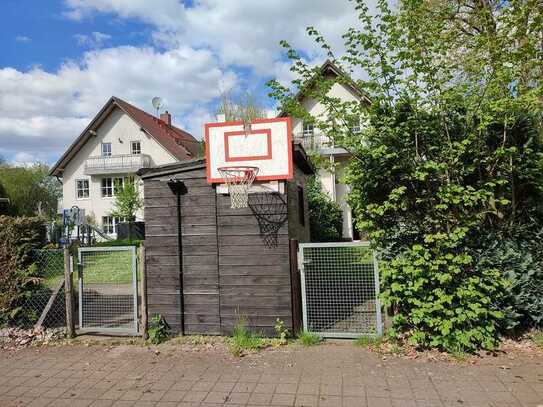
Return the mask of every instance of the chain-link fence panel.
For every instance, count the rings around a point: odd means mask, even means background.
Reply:
[[[336,337],[355,338],[362,335],[378,335],[382,334],[381,311],[378,297],[379,291],[379,282],[377,264],[374,254],[366,243],[318,243],[300,244],[300,250],[299,254],[302,289],[302,299],[304,330],[326,337]]]
[[[27,297],[22,306],[23,308],[22,313],[25,317],[24,320],[27,328],[37,325],[49,328],[65,327],[65,307],[64,284],[64,254],[62,249],[41,249],[39,250],[33,250],[31,254],[35,269],[33,274],[35,278],[32,290],[28,291],[26,295]]]
[[[126,247],[94,247],[79,248],[78,276],[79,280],[79,313],[80,329],[95,332],[121,332],[131,334],[137,334],[138,328],[137,268],[135,247],[128,246]]]

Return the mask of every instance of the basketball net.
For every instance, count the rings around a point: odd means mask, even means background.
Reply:
[[[241,166],[232,167],[221,167],[217,169],[227,185],[231,201],[231,208],[235,209],[238,208],[248,208],[248,194],[251,186],[258,173],[259,167]]]

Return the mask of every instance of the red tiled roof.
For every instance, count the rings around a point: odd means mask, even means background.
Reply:
[[[181,129],[169,125],[163,121],[119,98],[112,96],[100,111],[67,150],[52,168],[50,174],[56,176],[60,176],[67,164],[83,146],[91,135],[92,131],[96,129],[105,118],[117,107],[139,124],[143,130],[152,137],[164,148],[180,161],[191,160],[197,158],[199,153],[199,142],[190,134]]]
[[[163,121],[117,97],[113,97],[113,101],[128,115],[142,127],[148,133],[174,156],[180,160],[186,160],[196,158],[198,154],[199,144],[197,140],[190,134],[174,126],[170,126]]]

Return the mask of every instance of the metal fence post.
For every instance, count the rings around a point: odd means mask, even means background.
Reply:
[[[66,333],[69,338],[73,338],[75,335],[75,328],[73,315],[74,311],[73,296],[73,288],[72,271],[71,258],[69,249],[66,245],[64,248],[64,274],[65,294],[66,316]]]
[[[145,247],[143,242],[141,242],[139,254],[140,262],[139,260],[140,274],[140,284],[141,306],[141,322],[142,336],[144,340],[148,340],[148,325],[147,302],[146,272],[145,253]]]

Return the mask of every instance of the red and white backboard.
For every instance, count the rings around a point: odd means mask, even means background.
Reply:
[[[293,178],[291,119],[287,118],[257,119],[251,123],[251,132],[245,135],[243,122],[229,122],[207,123],[205,127],[205,136],[207,179],[209,183],[225,183],[217,168],[236,166],[250,166],[259,168],[258,175],[256,181],[286,180]]]

